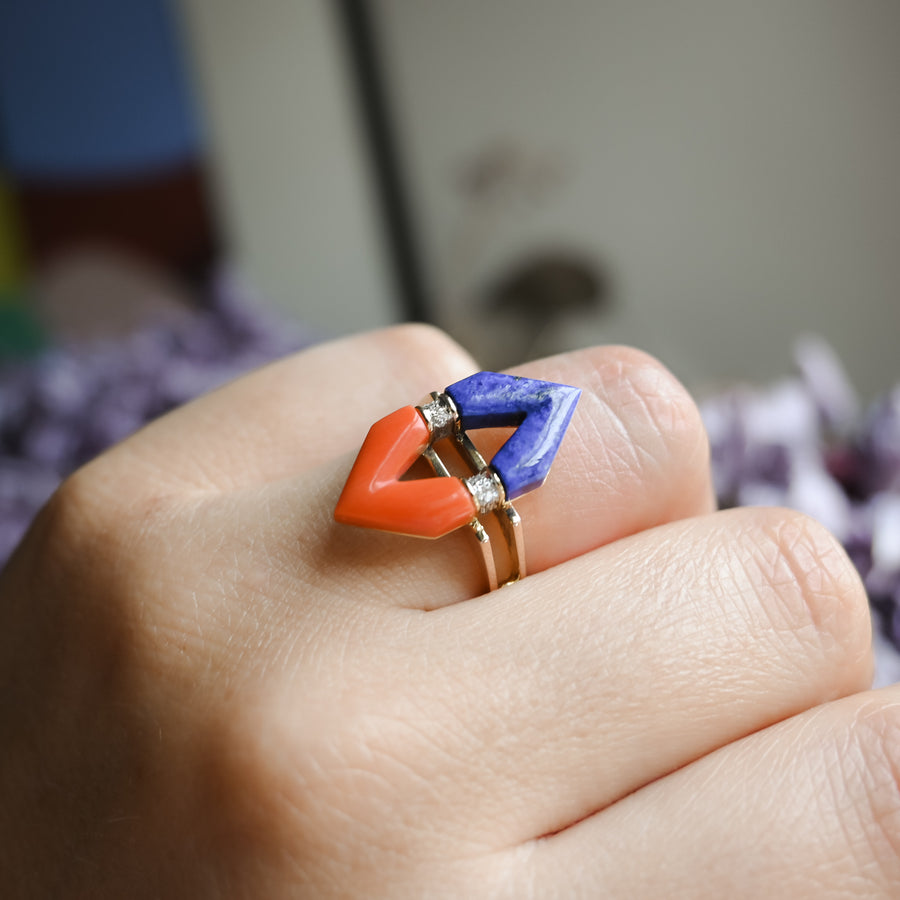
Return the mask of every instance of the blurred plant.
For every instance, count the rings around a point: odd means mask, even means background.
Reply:
[[[522,144],[510,138],[500,138],[488,144],[462,163],[458,170],[457,185],[460,193],[467,203],[482,209],[489,207],[499,208],[524,208],[541,204],[547,200],[564,184],[567,176],[566,166],[560,153],[530,151]]]
[[[505,357],[494,364],[519,361],[539,346],[552,346],[550,339],[554,325],[577,313],[594,313],[604,308],[609,296],[609,279],[588,253],[554,249],[560,242],[558,235],[548,231],[546,239],[526,238],[534,250],[517,254],[516,262],[504,264],[504,273],[484,288],[485,270],[492,257],[505,254],[504,246],[523,243],[530,222],[553,203],[570,179],[571,168],[561,151],[535,150],[511,138],[497,138],[474,153],[457,168],[454,184],[461,204],[458,222],[452,231],[447,259],[449,329],[477,343],[486,341],[485,315],[506,317],[502,332]],[[474,349],[494,357],[498,347],[482,346]]]
[[[530,358],[560,349],[552,338],[552,333],[566,319],[605,310],[609,304],[610,286],[607,274],[597,263],[573,251],[547,251],[534,252],[512,266],[486,290],[483,302],[490,317],[513,316],[523,327],[525,335],[519,354],[520,359]]]

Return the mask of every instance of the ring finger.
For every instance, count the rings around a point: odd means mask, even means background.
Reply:
[[[515,370],[516,374],[579,386],[584,391],[545,486],[515,501],[524,523],[528,572],[541,571],[623,537],[662,523],[707,512],[713,508],[706,436],[694,403],[674,378],[655,360],[629,348],[607,347],[552,357]],[[267,547],[278,547],[285,558],[293,556],[318,584],[324,579],[338,592],[354,598],[364,593],[373,600],[380,596],[391,605],[431,609],[483,593],[485,577],[473,537],[464,528],[436,542],[332,524],[331,515],[350,463],[348,458],[246,496],[251,507],[265,503],[274,523],[266,538]]]

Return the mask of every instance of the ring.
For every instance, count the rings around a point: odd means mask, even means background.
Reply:
[[[403,407],[376,422],[368,432],[335,508],[334,517],[340,523],[419,537],[438,538],[464,526],[472,527],[481,548],[491,591],[519,580],[526,574],[522,521],[511,502],[544,484],[582,392],[578,387],[484,371],[454,383],[441,392],[434,392],[420,405]],[[488,464],[468,435],[469,430],[510,426],[515,429]],[[408,478],[415,464],[424,457],[436,478]],[[436,447],[450,451],[439,457]]]

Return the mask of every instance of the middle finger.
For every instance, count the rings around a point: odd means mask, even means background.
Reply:
[[[656,361],[630,348],[604,347],[553,357],[516,370],[516,374],[582,387],[584,391],[545,486],[515,501],[523,518],[528,572],[538,572],[623,537],[661,523],[708,512],[713,507],[706,436],[695,405],[682,386]],[[245,498],[251,510],[264,504],[273,522],[264,539],[265,545],[297,569],[305,580],[327,585],[332,594],[415,608],[434,608],[478,595],[484,591],[485,579],[475,540],[465,527],[435,542],[336,524],[332,521],[334,506],[350,462],[346,458],[291,481],[274,484]]]
[[[663,526],[606,547],[498,593],[428,615],[419,636],[430,671],[422,683],[451,757],[461,760],[454,798],[471,830],[490,822],[484,839],[510,843],[559,830],[657,778],[729,742],[817,704],[867,688],[871,681],[870,627],[866,597],[852,566],[832,537],[813,521],[788,511],[744,509]]]

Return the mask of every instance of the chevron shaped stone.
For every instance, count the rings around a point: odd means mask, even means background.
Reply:
[[[457,382],[445,389],[457,408],[463,428],[467,430],[488,427],[516,426],[514,432],[489,463],[503,483],[507,500],[513,500],[540,486],[546,478],[581,395],[581,390],[571,386],[533,379],[483,371]]]
[[[433,538],[442,536],[473,520],[477,513],[474,498],[461,479],[449,477],[437,477],[404,481],[400,480],[427,447],[430,440],[428,425],[414,406],[406,406],[381,419],[372,426],[361,448],[335,509],[334,517],[339,522],[398,533]]]

